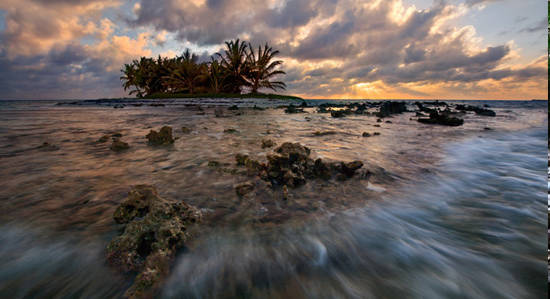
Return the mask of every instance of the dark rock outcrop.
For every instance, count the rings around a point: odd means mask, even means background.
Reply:
[[[376,115],[377,117],[381,117],[381,118],[390,116],[392,114],[398,114],[407,111],[406,104],[403,102],[385,101],[387,102],[383,102],[378,113]]]
[[[172,135],[172,128],[168,126],[163,126],[158,133],[154,130],[150,130],[150,131],[146,136],[150,145],[163,145],[172,144],[174,143],[174,139]]]
[[[125,296],[131,298],[144,298],[153,297],[155,293],[169,274],[171,264],[178,249],[182,247],[189,238],[188,227],[200,221],[201,215],[199,211],[183,202],[164,199],[159,196],[156,189],[149,185],[139,185],[132,188],[127,197],[116,210],[114,214],[114,220],[120,224],[124,224],[124,230],[122,234],[111,241],[106,248],[107,260],[111,266],[115,267],[124,272],[134,272],[138,273],[131,287],[126,291]]]
[[[456,106],[456,110],[463,111],[472,111],[479,115],[486,116],[494,117],[496,115],[495,111],[492,110],[479,107],[470,105],[458,104]]]
[[[274,150],[274,153],[267,155],[267,163],[261,163],[248,157],[248,155],[236,154],[237,165],[246,166],[249,175],[259,175],[263,180],[268,181],[273,185],[293,187],[297,187],[306,183],[306,179],[329,179],[335,175],[346,179],[352,177],[358,169],[364,165],[361,161],[346,162],[336,162],[328,163],[319,158],[314,161],[310,156],[311,151],[309,148],[297,143],[286,142]]]
[[[120,140],[119,138],[113,138],[112,145],[111,143],[110,149],[116,152],[117,152],[129,149],[129,144]]]
[[[464,121],[464,120],[456,117],[452,117],[445,114],[436,112],[438,111],[434,111],[430,113],[430,117],[428,118],[420,118],[419,117],[418,122],[428,124],[434,124],[450,126],[458,126],[463,125]]]

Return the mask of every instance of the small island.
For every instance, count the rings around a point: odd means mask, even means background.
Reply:
[[[197,55],[187,48],[182,55],[172,58],[163,57],[153,58],[143,57],[123,66],[121,78],[124,90],[129,90],[129,95],[135,95],[139,98],[155,99],[174,98],[256,98],[279,99],[302,99],[295,96],[259,92],[260,89],[270,89],[274,91],[286,89],[286,84],[274,78],[280,75],[284,75],[285,71],[279,68],[284,61],[274,59],[280,53],[266,43],[255,50],[250,43],[237,39],[225,42],[225,50],[210,57],[210,62],[200,62]]]

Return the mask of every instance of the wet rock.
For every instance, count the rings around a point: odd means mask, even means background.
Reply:
[[[391,121],[387,120],[389,121],[385,121],[385,123],[391,124],[393,122]]]
[[[246,195],[254,190],[254,184],[251,182],[247,182],[236,185],[235,188],[236,194],[241,197]]]
[[[114,138],[110,147],[110,149],[116,152],[125,150],[129,149],[129,144],[120,140],[121,139],[115,138]]]
[[[122,104],[116,104],[112,107],[115,109],[120,109],[126,107]]]
[[[336,118],[340,118],[344,117],[353,113],[353,111],[349,109],[343,109],[341,110],[333,110],[330,112],[331,116],[331,117]]]
[[[341,172],[348,177],[352,177],[358,169],[359,169],[363,166],[363,162],[361,161],[353,161],[351,162],[346,162],[348,163],[343,162],[342,161],[340,165],[341,169]]]
[[[303,108],[299,108],[295,106],[292,104],[291,104],[283,111],[288,114],[300,113],[304,113],[304,112]]]
[[[357,161],[346,163],[341,162],[337,163],[326,163],[320,158],[314,161],[310,156],[310,149],[298,143],[293,143],[287,142],[275,149],[273,154],[267,154],[267,163],[261,163],[248,157],[248,155],[236,154],[237,165],[246,166],[249,175],[258,175],[261,179],[269,182],[274,186],[278,185],[280,186],[285,185],[289,187],[297,187],[306,183],[306,179],[312,179],[316,178],[323,179],[330,179],[333,175],[338,174],[343,175],[345,179],[350,178],[358,167],[363,167]]]
[[[249,158],[249,156],[244,154],[237,154],[235,157],[237,165],[240,166],[244,166]]]
[[[486,116],[494,117],[496,115],[495,111],[492,110],[479,107],[470,105],[458,104],[457,103],[456,108],[457,110],[462,111],[472,111],[479,115]]]
[[[269,139],[263,139],[262,142],[261,147],[264,148],[270,148],[274,146],[275,146],[275,142],[273,140]]]
[[[163,126],[158,133],[154,130],[150,130],[150,132],[145,136],[148,140],[149,145],[163,145],[172,144],[174,143],[174,139],[172,135],[172,128],[168,126]]]
[[[112,132],[111,137],[114,137],[119,138],[123,136],[121,133],[117,132],[114,133],[113,134]]]
[[[103,143],[107,142],[110,138],[110,136],[108,135],[104,135],[98,139],[97,142],[99,143]]]
[[[256,106],[255,104],[252,109],[255,110],[257,110],[262,111],[266,109],[266,108]]]
[[[224,133],[234,133],[238,132],[236,129],[232,128],[227,128],[229,129],[224,129]]]
[[[382,134],[378,132],[374,132],[373,135],[374,136],[378,136]]]
[[[166,105],[162,103],[152,103],[150,104],[149,105],[149,106],[154,107],[163,107]]]
[[[183,126],[182,128],[182,132],[183,134],[187,134],[191,133],[191,129],[187,127]]]
[[[232,106],[227,109],[231,111],[239,110],[239,107],[236,105],[232,105]]]
[[[373,136],[371,134],[367,132],[363,132],[362,135],[362,137],[368,137]]]
[[[313,136],[320,136],[333,135],[338,133],[334,131],[333,131],[317,131],[313,133]]]
[[[382,127],[378,124],[375,124],[372,126],[377,127]]]
[[[397,114],[402,113],[407,111],[406,104],[403,102],[386,101],[381,104],[379,112],[376,115],[381,118],[387,117],[391,115],[392,114]]]
[[[434,124],[450,126],[458,126],[463,125],[464,121],[463,119],[458,118],[449,116],[444,114],[440,114],[436,111],[434,111],[430,113],[430,117],[428,118],[419,118],[418,121],[419,122],[427,124]]]
[[[109,264],[123,272],[137,272],[138,274],[130,288],[125,292],[125,297],[134,298],[146,298],[153,297],[169,274],[170,268],[177,250],[182,247],[191,236],[188,232],[188,227],[200,221],[201,215],[199,211],[184,202],[164,199],[159,196],[156,189],[149,185],[139,185],[132,188],[127,197],[116,210],[114,214],[114,220],[120,224],[124,224],[124,230],[121,235],[111,240],[106,249],[106,257]]]

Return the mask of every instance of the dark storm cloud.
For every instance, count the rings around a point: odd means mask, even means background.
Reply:
[[[46,54],[27,57],[19,57],[15,59],[9,59],[5,52],[0,52],[0,88],[2,92],[0,99],[54,99],[59,98],[61,89],[64,98],[92,98],[100,94],[110,94],[121,95],[119,75],[118,71],[109,72],[105,71],[106,62],[101,60],[88,58],[86,51],[82,46],[74,44],[62,49],[55,49]]]

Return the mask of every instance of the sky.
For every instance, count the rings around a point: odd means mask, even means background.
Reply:
[[[310,98],[323,99],[548,99],[547,0],[464,0],[460,1],[428,0],[140,0],[129,1],[97,0],[1,0],[0,5],[0,99],[78,99],[128,96],[121,87],[120,72],[122,65],[142,56],[176,56],[188,47],[205,59],[222,48],[224,41],[240,38],[257,45],[267,42],[279,51],[286,74],[279,78],[288,84],[285,93]]]

